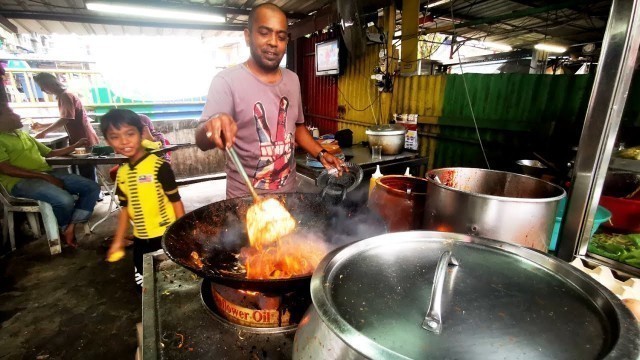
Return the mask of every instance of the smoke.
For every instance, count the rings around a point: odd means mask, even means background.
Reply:
[[[383,234],[387,232],[386,226],[380,217],[366,206],[366,202],[368,197],[368,187],[362,186],[349,193],[347,198],[342,202],[329,207],[329,217],[327,226],[328,232],[327,240],[331,243],[333,247],[338,247],[371,237]]]

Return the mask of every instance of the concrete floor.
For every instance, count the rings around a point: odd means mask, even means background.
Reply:
[[[80,227],[76,230],[80,247],[76,250],[65,248],[62,254],[51,257],[45,238],[29,239],[24,234],[17,242],[17,250],[0,256],[0,359],[133,359],[137,345],[135,324],[141,321],[141,297],[136,293],[133,276],[132,249],[128,248],[126,258],[116,263],[106,263],[104,258],[109,245],[108,237],[112,236],[116,226],[117,212],[113,212],[106,221],[96,227],[92,234],[84,236]],[[189,185],[179,188],[187,212],[207,204],[224,199],[225,179]],[[109,196],[97,205],[91,224],[108,213]]]

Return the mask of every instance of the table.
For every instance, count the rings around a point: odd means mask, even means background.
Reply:
[[[56,149],[63,148],[69,145],[68,138],[68,134],[65,132],[55,132],[46,134],[44,138],[36,139],[39,142],[43,144],[52,149]]]
[[[364,174],[363,183],[365,183],[375,171],[377,166],[379,165],[383,174],[404,174],[407,167],[416,167],[426,165],[428,159],[414,152],[404,151],[396,155],[382,155],[382,158],[378,160],[372,160],[370,151],[367,146],[355,145],[349,148],[343,148],[342,150],[345,156],[345,161],[354,163],[360,166],[363,170]],[[304,151],[295,155],[297,172],[315,180],[325,168],[317,168],[307,165],[306,154]]]
[[[89,165],[118,165],[127,161],[127,157],[117,154],[111,154],[113,155],[99,156],[78,157],[70,156],[62,156],[45,158],[49,165]],[[116,199],[115,192],[115,184],[111,185],[109,183],[100,171],[96,171],[99,185],[105,188],[110,195],[110,201],[109,208],[104,217],[95,223],[90,228],[91,232],[97,226],[106,220],[112,211],[121,209]]]

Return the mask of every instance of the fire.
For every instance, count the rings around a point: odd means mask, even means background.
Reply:
[[[328,251],[326,246],[320,243],[307,242],[293,234],[281,239],[276,243],[259,251],[253,247],[246,247],[241,250],[240,259],[244,260],[248,279],[270,279],[289,278],[295,276],[307,275],[313,272],[321,260]]]
[[[282,237],[292,232],[296,226],[296,221],[280,202],[273,198],[270,198],[252,205],[248,210],[247,215],[247,230],[249,239],[251,246],[259,250],[276,242]]]
[[[242,249],[240,255],[240,260],[244,262],[248,279],[274,279],[305,275],[312,273],[319,262],[327,252],[326,246],[320,242],[310,242],[295,234],[296,221],[278,200],[272,198],[260,202],[250,207],[247,213],[247,229],[250,245]]]

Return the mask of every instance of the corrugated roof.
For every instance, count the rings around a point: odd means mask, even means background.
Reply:
[[[129,18],[125,16],[114,16],[97,13],[86,9],[85,0],[0,0],[0,16],[4,17],[18,29],[18,33],[37,33],[45,35],[54,33],[84,35],[124,34],[175,35],[189,35],[214,36],[219,31],[234,31],[241,30],[246,23],[248,10],[252,7],[266,1],[242,0],[160,0],[137,2],[146,6],[170,7],[185,10],[193,10],[201,12],[222,12],[227,14],[225,23],[205,25],[162,21],[149,21],[137,18]],[[292,22],[314,11],[318,10],[328,4],[331,0],[277,0],[272,2],[280,6],[283,10],[291,15]]]
[[[454,0],[450,1],[422,0],[423,21],[422,28],[428,31],[445,28],[453,22],[463,25],[472,21],[474,25],[454,30],[456,34],[483,40],[507,43],[515,47],[528,47],[545,39],[570,44],[596,42],[602,38],[612,0],[575,0],[571,1],[533,0]],[[215,11],[223,8],[227,14],[227,23],[207,26],[181,23],[158,22],[152,23],[137,19],[104,15],[87,10],[84,0],[0,0],[0,15],[6,18],[17,27],[20,33],[72,33],[80,35],[97,34],[139,34],[215,36],[217,31],[240,30],[246,22],[248,9],[266,1],[246,0],[156,0],[141,2],[147,5],[167,6],[202,11]],[[291,20],[296,21],[338,0],[276,0],[272,1],[292,15]],[[354,3],[369,4],[368,0],[353,0]],[[439,3],[439,5],[427,8],[428,4]],[[488,21],[500,16],[501,21]]]
[[[456,29],[455,33],[461,36],[470,37],[487,41],[506,43],[515,47],[530,47],[534,44],[544,40],[560,42],[568,45],[575,44],[601,41],[603,36],[612,0],[551,1],[499,0],[456,0],[432,7],[426,10],[435,21],[425,23],[424,27],[428,29],[434,29],[452,24],[452,12],[454,22],[459,23],[477,22],[488,21],[480,24],[460,29]],[[489,21],[500,16],[508,17],[513,14],[513,17],[494,22]],[[519,14],[526,16],[515,16]]]

